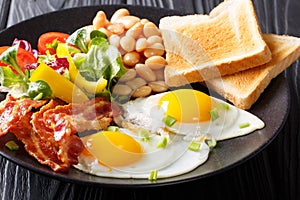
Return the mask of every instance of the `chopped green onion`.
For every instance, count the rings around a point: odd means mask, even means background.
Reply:
[[[158,148],[165,148],[168,142],[168,141],[167,137],[164,136],[162,137],[161,138],[158,142],[156,146]]]
[[[250,123],[246,122],[247,123],[240,124],[239,127],[240,129],[245,128],[250,126]]]
[[[18,150],[19,148],[19,146],[14,142],[16,141],[10,140],[12,141],[8,141],[5,145],[9,150],[14,151]]]
[[[175,118],[171,116],[168,115],[163,118],[163,122],[168,126],[170,127],[174,125],[176,122],[177,121],[176,118]]]
[[[218,102],[217,105],[218,108],[222,110],[229,110],[230,108],[229,104],[221,102]]]
[[[115,132],[119,131],[119,127],[117,126],[109,126],[108,128],[107,126],[107,131],[111,131]]]
[[[196,152],[200,151],[199,150],[201,145],[200,144],[200,143],[193,141],[189,144],[188,149]]]
[[[156,181],[157,179],[158,174],[158,170],[152,170],[150,173],[149,177],[148,178],[149,181]]]
[[[219,114],[216,108],[214,108],[210,111],[210,115],[212,120],[213,121],[219,118]]]
[[[217,141],[213,138],[207,138],[206,137],[205,142],[209,147],[210,149],[214,148],[217,144]]]
[[[142,129],[138,131],[138,135],[140,136],[142,141],[149,142],[150,141],[150,137],[149,134],[150,136],[150,131],[149,131],[145,129]]]

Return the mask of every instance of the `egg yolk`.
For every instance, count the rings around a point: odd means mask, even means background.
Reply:
[[[188,89],[178,89],[180,90],[175,90],[168,93],[163,96],[159,101],[159,106],[165,110],[165,114],[174,117],[177,121],[182,122],[189,123],[209,121],[210,119],[210,112],[212,108],[212,99],[206,94],[196,90]]]
[[[142,158],[143,154],[143,150],[140,144],[135,140],[131,137],[123,133],[119,132],[108,131],[99,132],[82,138],[83,142],[88,150],[94,157],[98,159],[99,162],[107,166],[112,167],[117,167],[126,166],[136,162]]]

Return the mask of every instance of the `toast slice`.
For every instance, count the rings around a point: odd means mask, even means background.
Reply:
[[[271,54],[269,49],[263,39],[254,8],[251,0],[225,0],[212,10],[209,15],[200,15],[200,14],[181,16],[170,16],[162,18],[159,24],[162,34],[166,51],[166,59],[168,63],[165,69],[165,81],[170,86],[180,86],[194,82],[198,82],[248,69],[268,62],[271,58]]]
[[[250,108],[257,100],[261,94],[269,84],[273,78],[278,75],[293,63],[300,57],[300,38],[285,35],[265,34],[263,37],[270,49],[272,53],[272,60],[266,64],[254,68],[239,72],[235,74],[225,76],[221,78],[217,78],[212,80],[206,81],[206,85],[234,104],[235,106],[246,110]]]

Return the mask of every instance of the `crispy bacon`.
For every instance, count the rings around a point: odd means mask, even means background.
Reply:
[[[47,102],[46,100],[36,101],[29,99],[26,98],[22,99],[16,99],[11,96],[12,95],[7,95],[5,100],[0,103],[0,136],[7,134],[10,130],[13,127],[18,125],[18,123],[21,119],[23,117],[33,109],[33,108],[36,109],[42,106]]]
[[[108,127],[112,121],[112,117],[120,112],[117,107],[111,104],[106,98],[102,97],[96,97],[95,99],[79,104],[70,104],[62,106],[58,106],[55,108],[47,111],[44,116],[44,120],[48,128],[54,129],[54,136],[56,140],[60,140],[65,135],[71,135],[75,133],[90,130],[99,130],[104,129]]]
[[[72,164],[78,164],[78,157],[84,148],[82,141],[75,133],[90,130],[97,130],[106,128],[110,125],[113,116],[119,114],[120,110],[102,97],[98,97],[92,100],[79,104],[72,104],[65,105],[65,103],[57,99],[52,99],[45,105],[46,101],[35,101],[28,99],[23,99],[17,100],[9,96],[4,101],[0,103],[0,121],[1,119],[0,130],[2,135],[8,132],[13,132],[19,140],[23,142],[25,148],[31,156],[35,157],[40,163],[47,165],[54,171],[67,172]],[[39,108],[39,110],[33,110]]]

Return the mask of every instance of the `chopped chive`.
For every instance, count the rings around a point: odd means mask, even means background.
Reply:
[[[240,129],[245,128],[250,126],[250,123],[246,122],[247,123],[240,124],[239,127]]]
[[[16,141],[10,140],[12,141],[8,141],[5,145],[9,150],[14,151],[18,150],[19,148],[19,146],[14,142]]]
[[[107,131],[111,131],[115,132],[119,131],[119,127],[117,126],[109,126],[108,128],[107,126]]]
[[[230,108],[230,107],[227,103],[219,102],[218,101],[217,106],[218,108],[222,110],[229,110]]]
[[[206,137],[205,142],[209,147],[210,149],[214,148],[217,144],[217,141],[213,138],[207,138]]]
[[[213,121],[219,118],[219,114],[216,108],[214,108],[210,111],[210,115],[212,120]]]
[[[176,118],[175,118],[171,116],[168,115],[164,117],[163,120],[163,121],[167,126],[172,127],[176,122],[177,121]]]
[[[162,137],[161,138],[158,142],[156,146],[158,148],[165,148],[167,144],[168,140],[167,141],[167,137],[164,136]]]
[[[149,177],[148,178],[149,181],[156,181],[157,179],[158,174],[158,170],[152,170],[150,173]]]
[[[142,129],[138,131],[138,134],[142,141],[149,142],[150,141],[150,137],[149,134],[150,136],[150,131],[145,129]]]
[[[200,143],[193,141],[189,144],[188,149],[193,151],[198,152],[200,148]]]

